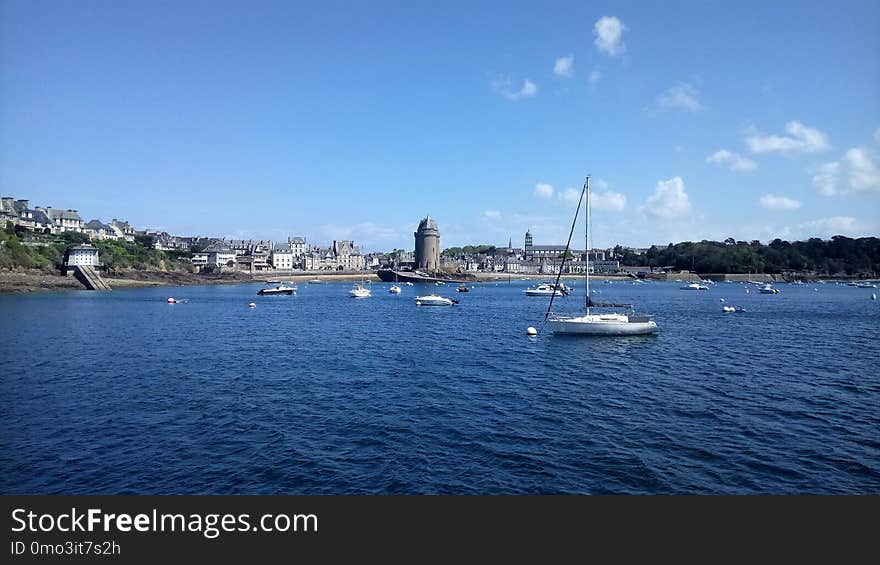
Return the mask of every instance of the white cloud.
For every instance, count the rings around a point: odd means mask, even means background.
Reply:
[[[875,157],[866,147],[856,147],[848,150],[840,161],[825,163],[811,170],[813,184],[818,192],[826,196],[856,192],[880,191],[880,169],[875,161]]]
[[[813,175],[812,180],[814,186],[820,194],[827,196],[834,196],[837,192],[838,177],[840,166],[838,162],[828,162],[817,167],[812,170]]]
[[[782,196],[777,196],[770,194],[766,194],[759,199],[760,204],[763,208],[771,210],[792,210],[802,207],[800,202],[790,198]]]
[[[757,169],[757,164],[752,160],[735,153],[722,149],[706,158],[706,162],[710,164],[715,164],[728,167],[732,171],[742,172],[747,171],[752,171]]]
[[[567,78],[572,76],[573,72],[573,66],[574,58],[573,54],[569,54],[569,55],[555,59],[553,71],[555,75]]]
[[[582,191],[571,187],[570,187],[559,193],[559,198],[568,203],[577,203],[580,197]]]
[[[538,88],[535,83],[528,79],[524,80],[522,86],[518,89],[514,89],[512,81],[509,76],[499,76],[492,83],[493,89],[501,93],[507,100],[517,101],[523,98],[528,98],[534,96],[537,92]]]
[[[685,191],[685,186],[681,177],[673,177],[672,179],[657,182],[654,193],[640,209],[644,214],[658,218],[665,219],[679,218],[688,215],[691,211],[691,206],[688,195]]]
[[[829,238],[835,235],[844,235],[856,237],[869,233],[869,228],[859,222],[856,218],[847,216],[835,216],[833,217],[823,218],[809,221],[803,223],[798,226],[801,236],[805,238],[814,237]]]
[[[682,109],[690,111],[696,111],[704,108],[703,104],[699,101],[699,90],[691,84],[685,83],[681,83],[664,91],[658,98],[659,104],[662,108]]]
[[[817,129],[809,127],[798,121],[791,121],[786,124],[785,130],[790,136],[766,135],[761,135],[750,128],[752,135],[746,138],[746,142],[753,153],[760,153],[778,152],[783,153],[814,153],[826,150],[831,147],[826,134]]]
[[[604,191],[591,194],[590,202],[592,208],[600,210],[613,211],[622,211],[625,209],[627,200],[624,194],[611,191]]]
[[[843,159],[847,173],[850,187],[855,191],[869,191],[880,190],[880,171],[871,154],[866,148],[858,147],[848,150]]]
[[[590,83],[595,83],[599,81],[601,77],[601,73],[599,70],[595,69],[589,73],[588,79]]]
[[[534,188],[534,195],[540,198],[548,199],[552,197],[554,193],[554,189],[552,185],[544,183],[537,183]]]
[[[622,34],[629,29],[618,18],[614,17],[604,16],[597,21],[594,26],[595,44],[598,50],[611,56],[615,56],[626,52],[626,45],[622,41]]]
[[[496,220],[501,218],[501,214],[500,211],[496,210],[487,210],[483,213],[484,217],[485,217],[491,220]]]

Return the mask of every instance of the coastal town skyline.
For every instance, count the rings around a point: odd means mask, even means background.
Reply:
[[[313,241],[356,240],[366,249],[406,248],[419,218],[429,214],[443,225],[443,246],[506,242],[530,230],[547,243],[564,242],[574,201],[585,173],[594,175],[595,245],[644,247],[680,241],[800,239],[874,235],[880,232],[880,73],[874,63],[880,44],[872,25],[880,15],[877,3],[851,2],[839,7],[786,2],[760,10],[765,26],[755,31],[750,2],[735,10],[693,3],[630,7],[560,4],[553,10],[527,5],[509,13],[486,5],[415,7],[381,4],[338,10],[266,2],[258,12],[233,3],[209,13],[190,3],[170,8],[120,3],[100,7],[101,18],[82,6],[64,5],[49,11],[31,3],[5,2],[0,10],[0,67],[4,76],[0,191],[38,203],[82,208],[90,218],[123,217],[135,225],[176,234],[208,234],[226,238],[283,240],[292,233],[306,233]]]

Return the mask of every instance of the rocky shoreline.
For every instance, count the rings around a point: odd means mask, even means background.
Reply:
[[[317,277],[324,281],[359,280],[363,278],[373,281],[379,280],[375,275],[349,274],[318,274],[277,275],[272,273],[262,273],[255,276],[245,273],[234,272],[217,274],[202,274],[179,272],[147,271],[137,271],[133,270],[111,276],[103,274],[102,278],[113,288],[153,287],[164,286],[184,286],[230,284],[242,284],[272,281],[303,282]],[[45,271],[37,269],[17,269],[15,270],[0,270],[0,293],[24,293],[86,290],[75,277],[62,275],[55,271]]]

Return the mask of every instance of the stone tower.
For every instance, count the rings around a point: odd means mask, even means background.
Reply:
[[[417,230],[414,234],[415,240],[415,252],[414,256],[415,268],[431,272],[439,270],[440,264],[439,254],[440,242],[440,235],[436,222],[432,219],[426,216],[420,223]]]
[[[524,248],[524,258],[529,261],[532,257],[533,238],[531,233],[528,230],[525,235]]]

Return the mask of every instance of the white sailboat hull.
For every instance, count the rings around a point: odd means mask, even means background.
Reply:
[[[620,314],[595,314],[591,315],[568,317],[559,317],[551,318],[548,323],[555,334],[582,335],[592,335],[619,336],[652,334],[658,332],[658,326],[654,321],[641,316],[631,316]]]
[[[435,295],[429,295],[427,296],[420,296],[415,298],[416,306],[451,306],[455,303],[453,300]]]

